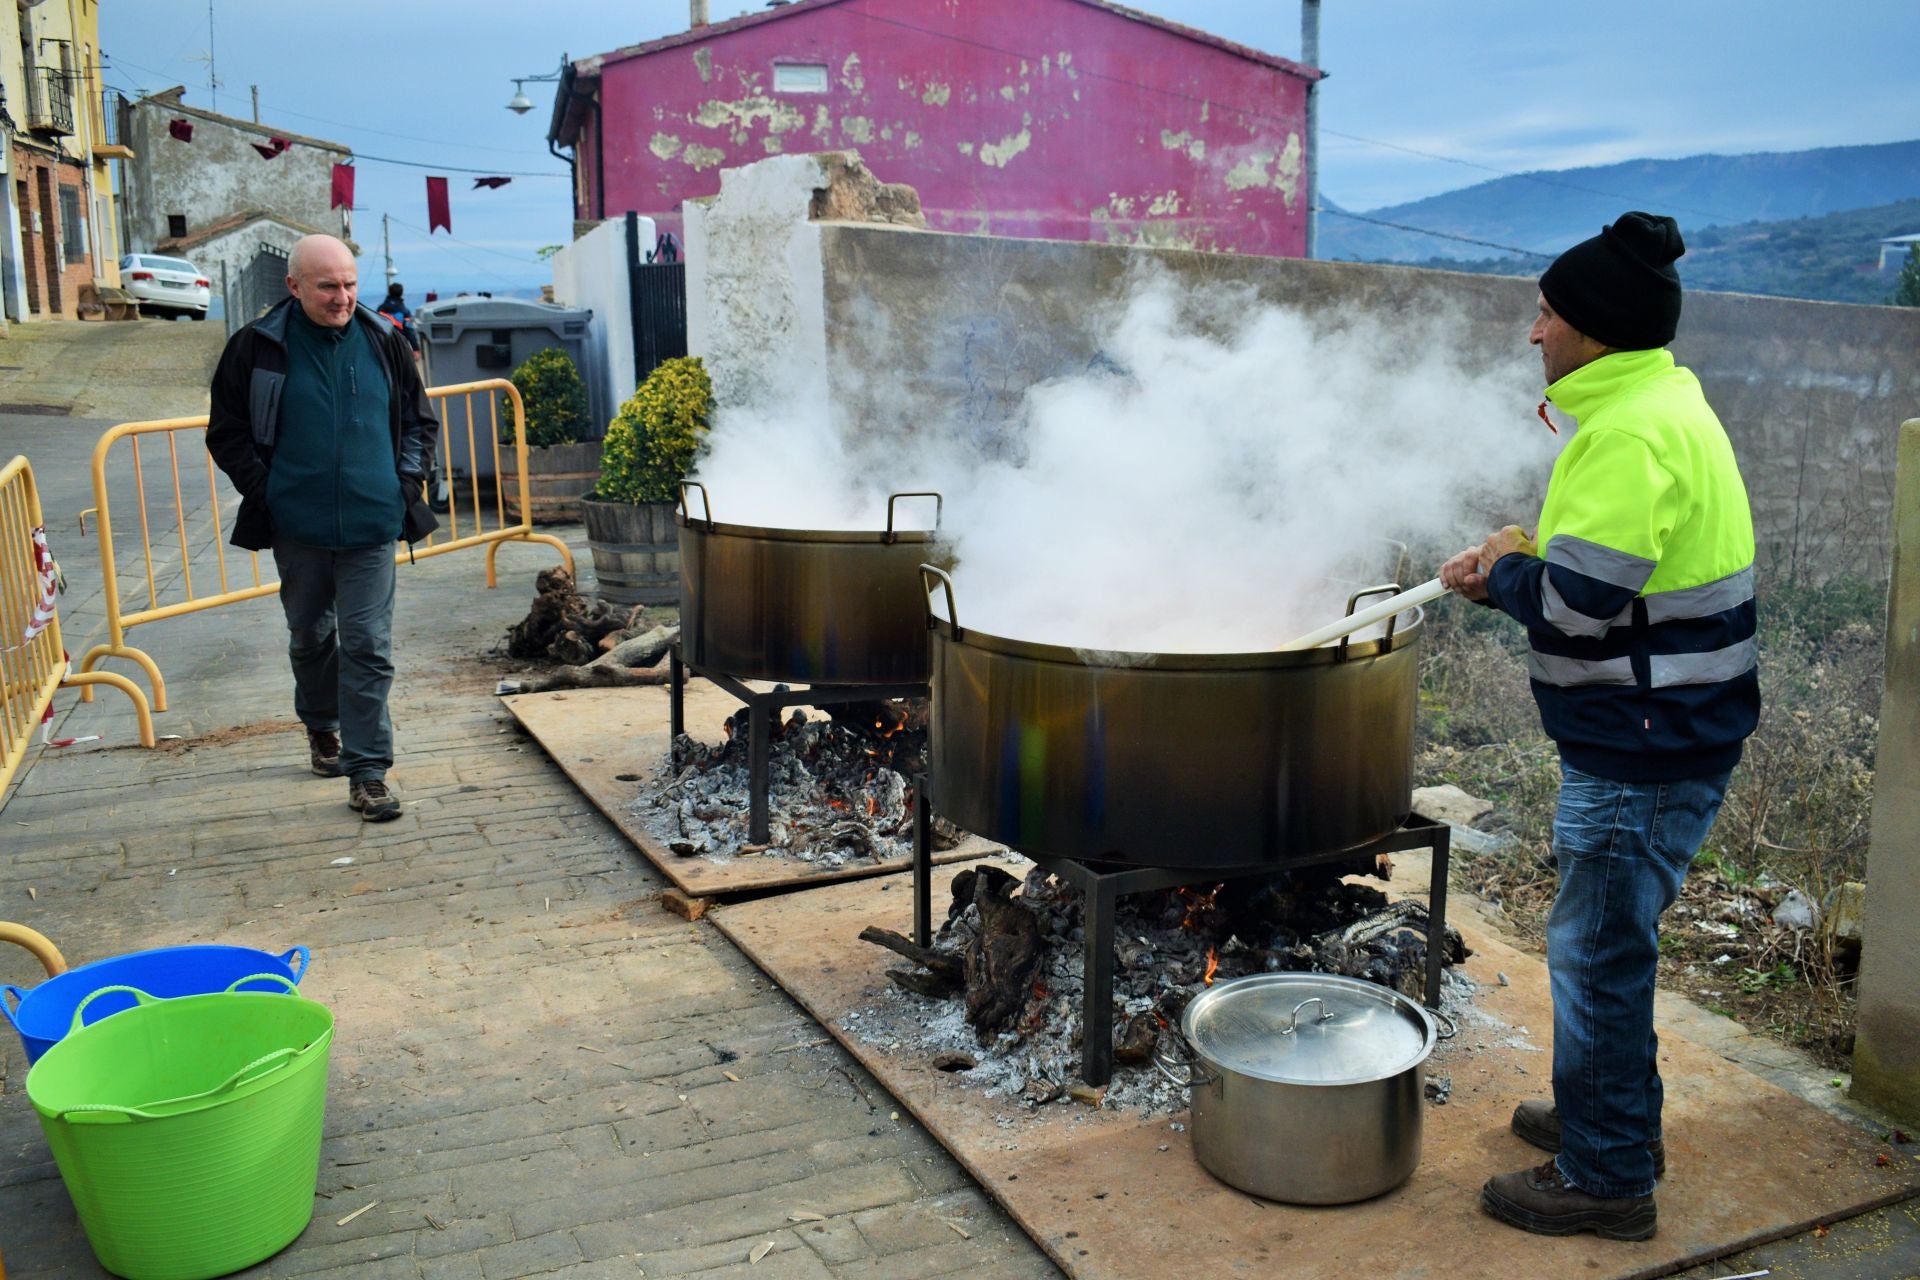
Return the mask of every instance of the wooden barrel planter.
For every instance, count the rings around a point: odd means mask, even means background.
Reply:
[[[528,450],[528,488],[533,524],[576,521],[581,519],[580,495],[593,489],[599,478],[602,441],[533,447]],[[517,457],[511,449],[501,450],[499,482],[509,520],[520,520]]]
[[[578,499],[593,557],[598,597],[615,604],[677,604],[680,584],[676,503],[640,504],[604,501],[589,496]]]

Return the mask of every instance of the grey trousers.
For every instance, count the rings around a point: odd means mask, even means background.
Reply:
[[[290,631],[289,654],[294,678],[296,715],[309,730],[337,731],[341,739],[341,771],[352,780],[383,779],[392,764],[393,738],[387,703],[394,672],[390,651],[396,576],[392,550],[388,545],[336,550],[277,540],[272,548],[281,579],[280,597]]]

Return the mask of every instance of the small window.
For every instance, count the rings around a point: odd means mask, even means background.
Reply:
[[[187,234],[187,220],[185,214],[168,214],[167,218],[168,226],[168,234],[170,238],[181,238]]]
[[[62,185],[59,189],[60,218],[64,261],[70,265],[87,261],[88,251],[85,222],[81,212],[82,205],[80,189]]]
[[[774,78],[773,87],[776,92],[793,93],[826,93],[829,86],[828,69],[825,64],[804,63],[779,63],[774,66]]]

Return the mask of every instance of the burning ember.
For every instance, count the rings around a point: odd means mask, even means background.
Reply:
[[[1242,881],[1203,893],[1187,889],[1122,897],[1115,918],[1114,1006],[1116,1071],[1109,1088],[1098,1096],[1078,1083],[1082,1011],[1083,899],[1077,890],[1020,860],[1010,864],[1023,881],[993,862],[974,863],[955,877],[948,917],[928,949],[886,929],[868,928],[860,936],[914,961],[916,967],[889,969],[890,990],[846,1026],[888,1052],[923,1050],[935,1066],[982,1086],[988,1096],[1022,1100],[1030,1107],[1071,1099],[1150,1114],[1183,1111],[1188,1096],[1151,1067],[1151,1056],[1163,1033],[1177,1026],[1188,1001],[1214,983],[1259,972],[1312,970],[1365,978],[1423,997],[1426,913],[1418,902],[1388,903],[1382,891],[1346,882],[1324,868],[1307,868],[1255,886]],[[1457,965],[1467,954],[1458,932],[1448,928],[1445,962]],[[1449,975],[1449,995],[1471,984]]]
[[[749,841],[749,737],[745,707],[726,719],[722,744],[711,748],[684,734],[674,743],[671,761],[630,806],[648,831],[682,857],[782,856],[833,868],[866,859],[911,858],[915,798],[907,777],[924,768],[927,739],[925,703],[866,703],[840,708],[832,719],[812,719],[799,710],[769,727],[769,841],[757,846]],[[936,819],[936,843],[945,848],[956,842]]]

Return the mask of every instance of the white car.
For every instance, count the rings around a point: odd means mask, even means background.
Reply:
[[[146,254],[132,254],[121,259],[122,287],[140,301],[143,314],[156,316],[185,314],[200,322],[207,318],[210,301],[210,280],[192,263],[183,259]]]

